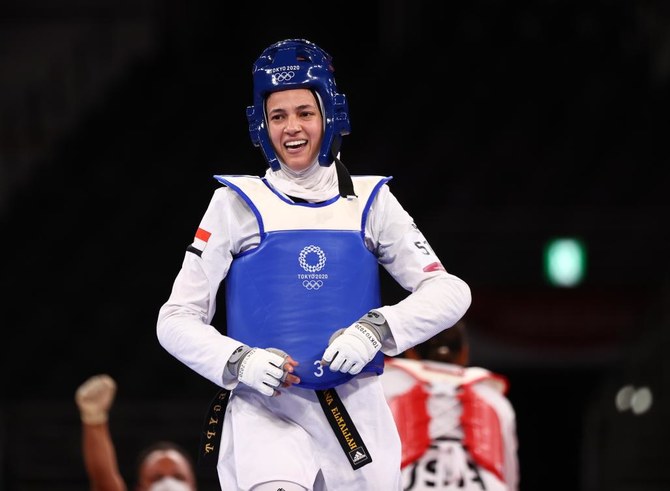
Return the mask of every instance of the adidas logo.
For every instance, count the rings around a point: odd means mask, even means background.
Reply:
[[[354,455],[351,456],[353,462],[356,463],[360,461],[360,460],[367,459],[367,455],[359,449],[357,449],[354,454]]]

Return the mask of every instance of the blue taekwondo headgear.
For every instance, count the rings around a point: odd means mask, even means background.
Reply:
[[[321,166],[330,166],[337,156],[341,143],[341,137],[351,132],[346,96],[337,92],[331,56],[312,42],[304,39],[288,39],[274,44],[264,50],[253,66],[254,101],[252,106],[247,106],[247,116],[252,143],[256,146],[260,146],[268,163],[273,170],[279,170],[280,164],[269,137],[265,113],[265,100],[269,94],[276,91],[300,88],[306,88],[318,93],[325,128],[318,160]]]

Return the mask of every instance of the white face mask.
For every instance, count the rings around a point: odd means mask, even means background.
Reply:
[[[178,480],[172,477],[165,477],[160,480],[153,483],[148,489],[148,491],[191,491],[190,486],[186,482]]]

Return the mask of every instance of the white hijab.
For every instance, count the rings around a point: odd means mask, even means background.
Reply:
[[[339,191],[336,167],[333,163],[328,167],[321,166],[316,159],[312,165],[305,169],[300,171],[296,171],[292,170],[280,161],[280,170],[274,171],[270,168],[267,169],[265,176],[269,183],[276,189],[286,195],[304,199],[310,202],[318,202],[330,199],[338,195]]]

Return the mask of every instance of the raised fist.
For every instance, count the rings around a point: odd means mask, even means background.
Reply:
[[[80,416],[83,423],[92,425],[105,423],[108,419],[108,414],[116,393],[116,383],[109,375],[102,374],[89,377],[77,390],[75,394],[75,400],[80,412]]]

